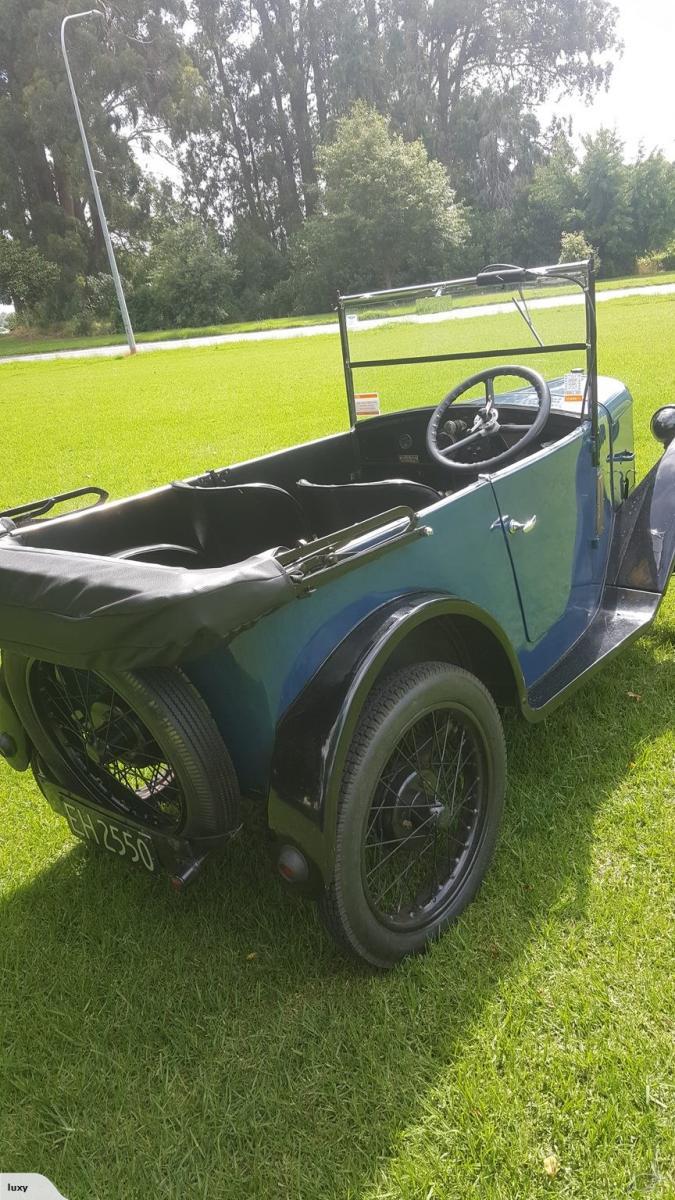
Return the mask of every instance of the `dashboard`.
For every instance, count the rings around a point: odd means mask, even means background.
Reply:
[[[401,411],[359,422],[356,429],[360,466],[360,477],[364,482],[392,478],[404,478],[427,484],[440,490],[447,490],[449,475],[429,457],[426,446],[427,427],[434,409],[429,407]],[[579,424],[578,414],[552,411],[540,440],[523,451],[523,457],[528,456],[542,446],[564,437]],[[470,430],[476,414],[476,406],[471,404],[455,404],[450,417],[443,427],[444,437],[440,440],[443,447],[466,436]],[[479,463],[484,459],[498,454],[518,440],[518,435],[513,433],[497,433],[466,449],[461,456],[461,461]],[[499,406],[508,416],[508,423],[528,426],[534,418],[535,409],[516,404]]]

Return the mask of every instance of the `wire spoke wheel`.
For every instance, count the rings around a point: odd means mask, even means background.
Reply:
[[[185,820],[185,795],[171,761],[132,706],[104,679],[94,672],[59,666],[40,661],[33,664],[28,681],[34,710],[42,726],[49,730],[51,738],[74,773],[85,778],[104,803],[111,803],[135,819],[165,832],[176,832]]]
[[[355,727],[345,761],[338,804],[333,872],[320,900],[321,917],[343,951],[378,968],[389,968],[407,955],[421,952],[465,908],[479,889],[495,848],[503,809],[506,773],[506,757],[502,723],[491,695],[476,677],[459,667],[439,660],[405,666],[385,677],[368,698]]]
[[[459,879],[480,833],[484,804],[484,775],[480,741],[476,729],[466,715],[449,706],[436,708],[414,720],[402,734],[376,784],[369,812],[363,848],[362,868],[365,894],[375,915],[383,924],[402,929],[415,929],[431,921],[452,897],[453,883]]]

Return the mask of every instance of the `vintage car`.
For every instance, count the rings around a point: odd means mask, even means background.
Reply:
[[[537,722],[654,620],[675,562],[675,407],[659,408],[651,428],[665,448],[656,466],[635,485],[631,396],[620,382],[597,374],[595,291],[592,262],[544,268],[489,267],[472,279],[341,297],[337,306],[350,423],[346,431],[111,503],[101,489],[83,489],[0,513],[0,750],[11,767],[32,771],[42,793],[78,837],[154,873],[166,872],[179,891],[241,827],[241,796],[264,806],[280,875],[317,900],[326,925],[344,950],[381,969],[425,947],[474,898],[495,849],[504,804],[506,753],[499,706],[514,705],[528,722]],[[89,492],[97,503],[58,517],[52,510]],[[480,370],[448,389],[467,360]],[[430,336],[432,352],[418,353],[413,337]],[[553,368],[553,379],[526,365],[531,359]],[[564,335],[541,337],[555,317]],[[368,390],[355,392],[357,372]]]

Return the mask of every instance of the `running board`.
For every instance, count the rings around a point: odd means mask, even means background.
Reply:
[[[569,693],[584,682],[587,677],[642,633],[653,621],[662,598],[661,594],[616,587],[606,587],[600,607],[585,633],[562,659],[533,686],[528,695],[529,707],[536,713]]]

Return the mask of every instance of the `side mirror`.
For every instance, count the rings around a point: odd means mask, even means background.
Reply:
[[[651,421],[651,431],[654,437],[666,447],[675,439],[675,406],[670,405],[659,408],[653,415]]]

